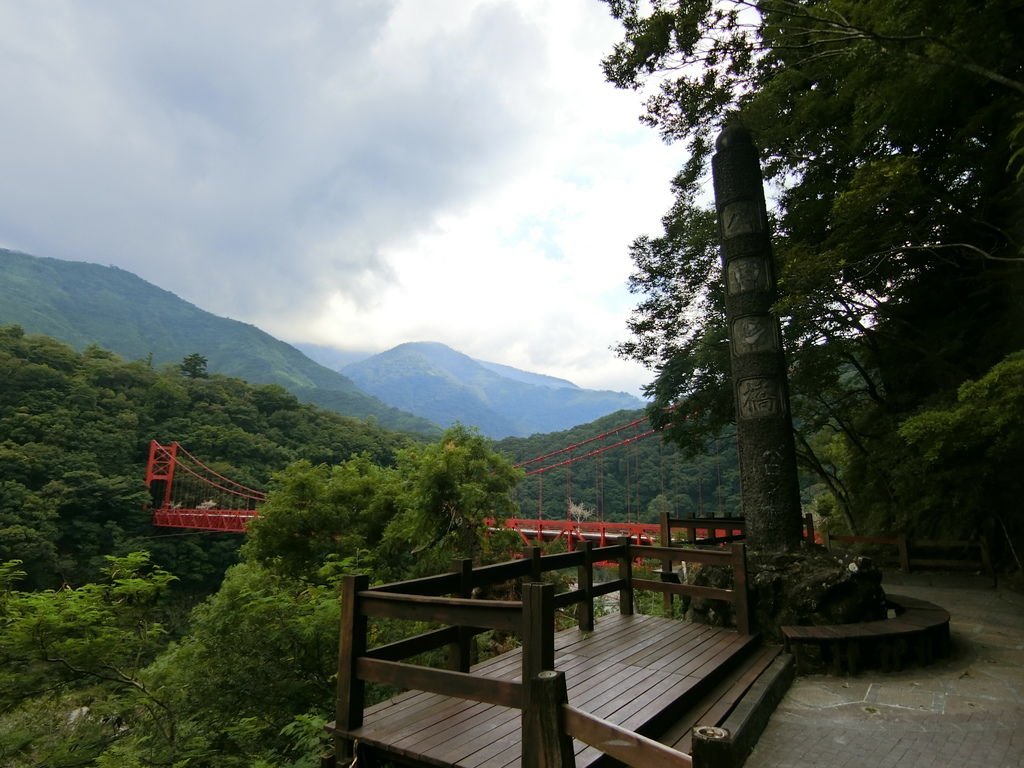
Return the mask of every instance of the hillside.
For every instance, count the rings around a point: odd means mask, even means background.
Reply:
[[[516,499],[525,518],[565,519],[569,499],[592,511],[597,519],[657,522],[659,513],[664,510],[675,516],[718,517],[737,515],[739,511],[739,482],[735,437],[731,433],[710,441],[698,456],[684,458],[677,447],[656,435],[640,440],[629,440],[650,429],[642,410],[617,412],[564,431],[521,438],[513,437],[496,442],[495,449],[516,464],[551,454],[549,460],[529,464],[525,469],[529,472],[574,458],[575,462],[540,474],[528,475],[516,488]],[[575,450],[564,450],[638,420],[644,419],[633,428],[619,431],[607,439],[588,443]],[[625,445],[595,454],[595,450],[629,439]]]
[[[615,411],[643,407],[643,401],[626,393],[583,389],[565,380],[526,372],[506,366],[479,361],[439,343],[415,342],[400,345],[385,352],[344,367],[341,371],[362,389],[393,406],[416,414],[444,426],[457,422],[476,426],[488,437],[499,438],[562,430],[594,420]]]
[[[0,324],[18,324],[28,332],[48,335],[81,350],[91,345],[101,346],[128,360],[147,360],[156,365],[179,363],[187,354],[198,353],[207,358],[209,371],[244,379],[255,384],[280,384],[301,399],[357,418],[373,417],[386,428],[430,434],[438,432],[435,425],[383,403],[361,391],[350,379],[307,358],[298,350],[251,325],[216,316],[119,268],[32,256],[0,248]]]

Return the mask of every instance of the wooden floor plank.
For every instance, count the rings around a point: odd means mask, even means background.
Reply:
[[[576,627],[556,634],[555,669],[565,672],[569,701],[576,707],[638,732],[654,721],[663,721],[665,712],[704,692],[704,680],[746,647],[750,639],[733,631],[643,615],[623,616],[616,614],[600,618],[594,632],[580,632]],[[382,751],[423,765],[465,768],[515,768],[521,761],[521,713],[516,709],[425,693],[406,693],[366,709],[363,727],[349,734]],[[473,672],[498,679],[519,680],[521,673],[521,655],[517,648],[473,667]],[[603,758],[599,751],[574,741],[577,768],[587,768]]]

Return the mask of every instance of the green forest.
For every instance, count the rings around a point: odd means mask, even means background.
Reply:
[[[445,570],[455,554],[503,560],[511,550],[513,534],[484,536],[486,518],[514,513],[513,488],[521,474],[476,432],[457,426],[431,444],[305,404],[278,385],[256,385],[206,372],[205,359],[197,353],[159,371],[91,346],[82,353],[44,336],[28,336],[17,326],[0,327],[0,620],[0,764],[7,766],[315,765],[332,705],[338,634],[338,581],[342,574],[366,572],[384,580]],[[271,491],[260,517],[243,536],[152,527],[144,478],[150,439],[180,441],[222,475]]]
[[[685,457],[676,445],[662,441],[657,434],[636,439],[651,429],[647,420],[600,441],[586,442],[644,417],[641,411],[621,411],[565,431],[501,440],[494,447],[518,464],[579,444],[578,448],[523,467],[526,474],[515,490],[522,517],[566,520],[569,501],[583,508],[596,520],[656,523],[662,510],[674,516],[729,517],[740,513],[738,467],[734,432],[727,430],[719,437],[707,440],[702,450]],[[590,456],[601,449],[629,439],[629,443]],[[572,463],[542,472],[535,471],[568,461]]]
[[[0,766],[314,768],[327,745],[323,725],[332,718],[342,576],[362,572],[380,582],[443,571],[457,555],[483,562],[507,558],[516,537],[487,533],[487,518],[513,516],[564,518],[572,501],[604,519],[654,520],[660,511],[705,517],[736,514],[739,494],[717,227],[707,191],[714,138],[727,119],[744,123],[762,152],[772,211],[782,319],[806,509],[832,530],[991,539],[998,568],[1019,578],[1024,542],[1024,123],[1024,7],[1014,1],[928,3],[846,0],[738,2],[605,0],[624,35],[602,64],[610,84],[648,95],[643,122],[688,150],[661,233],[635,239],[631,287],[639,299],[618,352],[651,368],[649,419],[663,434],[532,478],[515,465],[629,422],[639,414],[624,411],[564,432],[492,443],[470,428],[455,426],[438,438],[400,434],[301,402],[282,387],[210,374],[201,353],[161,366],[126,360],[94,345],[81,351],[14,326],[0,327]],[[224,476],[269,492],[246,536],[153,528],[144,473],[149,440],[177,441]]]

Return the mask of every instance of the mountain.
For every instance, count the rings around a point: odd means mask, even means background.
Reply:
[[[0,324],[18,324],[27,332],[50,336],[81,350],[94,343],[129,360],[149,360],[154,364],[179,364],[188,354],[197,353],[207,358],[208,372],[241,378],[252,383],[282,385],[301,399],[357,418],[373,417],[385,428],[430,434],[438,432],[437,425],[389,406],[361,391],[349,378],[309,359],[298,350],[251,325],[213,315],[119,268],[46,258],[0,249]]]
[[[533,374],[497,364],[481,362],[434,341],[403,344],[367,359],[345,366],[341,371],[363,390],[394,406],[447,426],[455,422],[476,426],[488,437],[521,436],[564,429],[593,420],[617,410],[643,408],[643,401],[626,393],[583,389],[565,380]]]
[[[339,371],[346,365],[363,360],[372,356],[373,352],[340,349],[335,347],[310,343],[292,342],[292,345],[312,360],[332,370]]]
[[[545,375],[528,372],[509,366],[480,360],[476,360],[480,365],[506,378],[526,383],[555,388],[565,388],[580,389],[577,385],[567,380]]]

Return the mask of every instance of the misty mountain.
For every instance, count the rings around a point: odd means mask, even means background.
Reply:
[[[415,342],[404,344],[364,360],[347,365],[341,371],[361,388],[392,406],[414,413],[444,426],[457,422],[478,427],[485,435],[494,438],[557,431],[590,421],[618,410],[643,408],[643,401],[626,393],[583,389],[568,381],[523,371],[507,366],[479,361],[437,342]]]
[[[153,365],[178,364],[188,355],[196,352],[207,358],[209,372],[241,378],[252,383],[282,385],[301,399],[357,418],[373,417],[385,428],[430,434],[438,432],[437,425],[389,406],[360,390],[349,378],[312,360],[293,347],[248,324],[220,317],[201,309],[123,269],[92,264],[46,258],[0,249],[0,324],[19,324],[27,332],[50,336],[81,350],[94,343],[128,360],[149,360]]]

